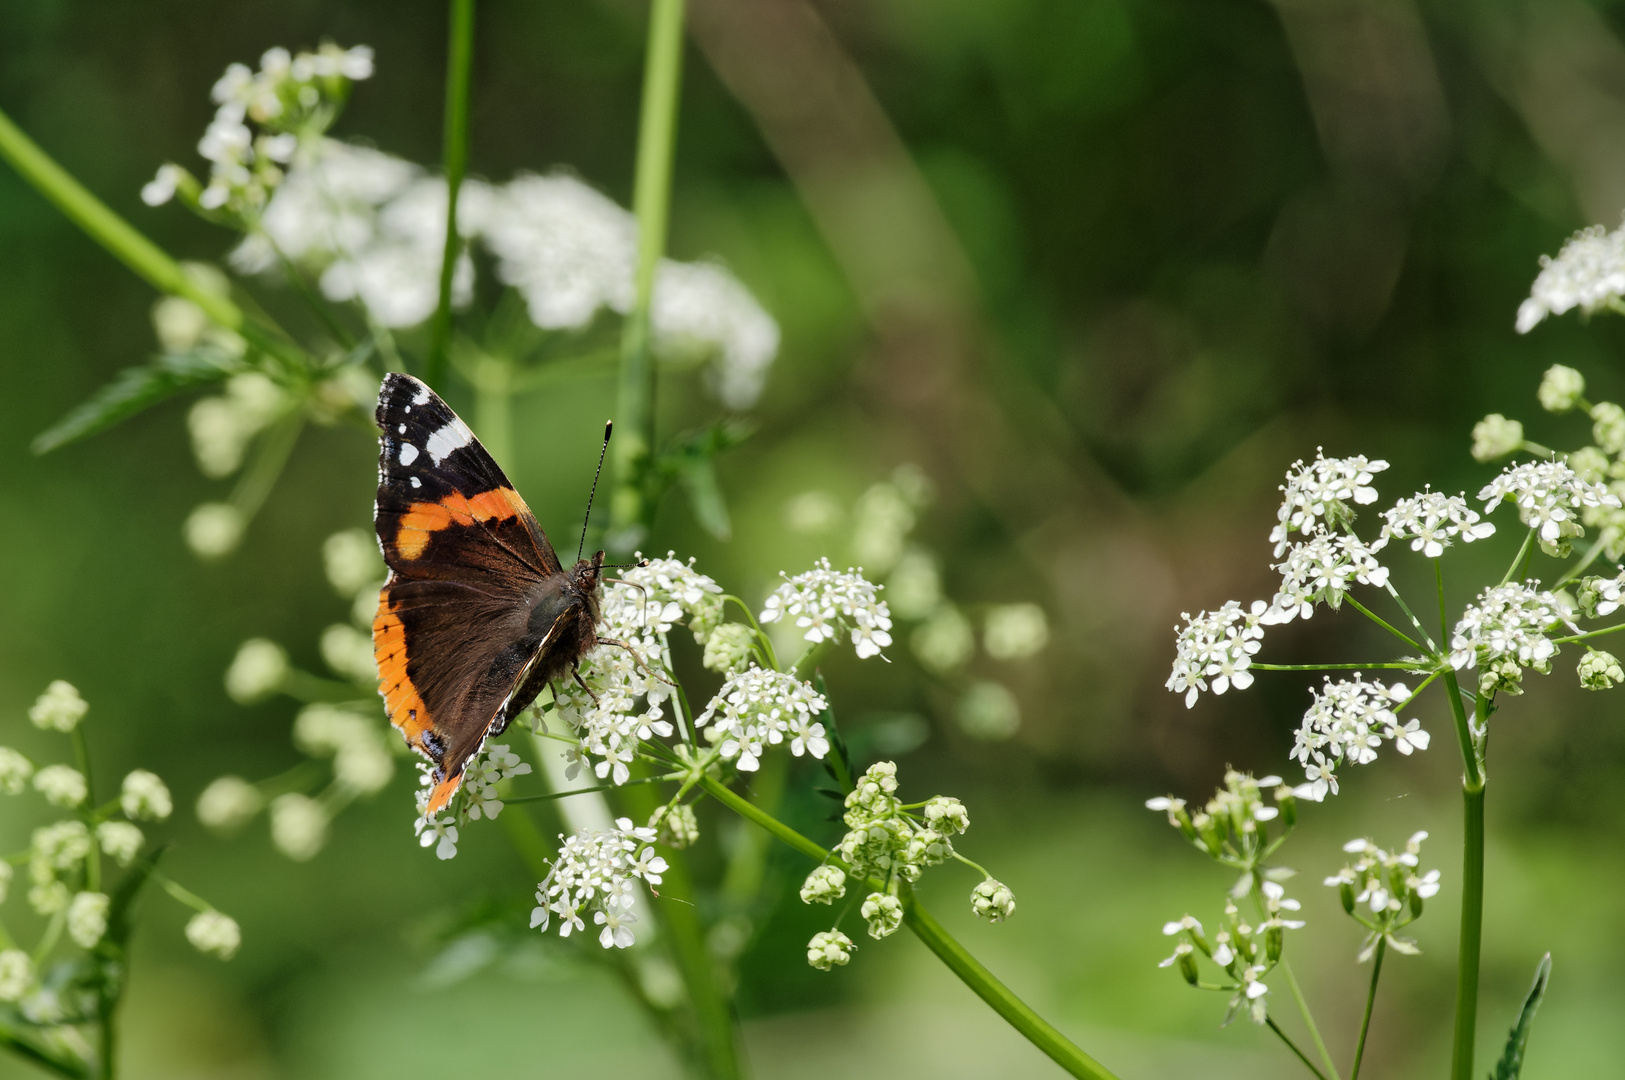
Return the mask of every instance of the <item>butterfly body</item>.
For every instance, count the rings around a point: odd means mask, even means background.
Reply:
[[[500,733],[553,680],[572,674],[581,657],[595,646],[602,551],[565,571],[541,527],[498,466],[456,414],[422,382],[393,372],[382,382],[376,416],[381,432],[375,527],[390,574],[383,588],[372,630],[385,710],[408,744],[435,763],[428,813],[444,808],[461,783],[465,767],[489,737]]]

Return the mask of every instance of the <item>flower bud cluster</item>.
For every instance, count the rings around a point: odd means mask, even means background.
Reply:
[[[700,835],[698,819],[691,805],[678,804],[674,806],[659,808],[651,818],[650,827],[656,829],[659,842],[675,849],[685,849],[698,842]]]
[[[851,568],[844,572],[833,571],[827,558],[821,558],[812,570],[794,577],[783,575],[785,580],[767,599],[759,617],[762,624],[792,619],[795,626],[805,631],[804,639],[814,644],[835,639],[842,630],[847,631],[860,659],[879,655],[883,647],[890,646],[892,623],[887,603],[879,598],[880,587],[863,578],[861,569]]]
[[[1578,632],[1565,605],[1552,593],[1536,589],[1533,580],[1529,584],[1511,583],[1486,589],[1468,606],[1453,632],[1448,660],[1457,671],[1470,666],[1479,669],[1479,690],[1483,693],[1521,694],[1521,678],[1526,667],[1543,674],[1549,673],[1552,658],[1558,653],[1558,647],[1547,635],[1561,624]]]
[[[1580,513],[1589,508],[1621,509],[1621,499],[1604,485],[1584,480],[1564,461],[1551,460],[1516,464],[1508,467],[1478,493],[1487,514],[1505,501],[1513,501],[1524,525],[1536,530],[1543,550],[1559,559],[1568,556],[1573,538],[1584,535]]]
[[[562,938],[586,928],[585,915],[591,912],[595,924],[601,927],[599,939],[602,948],[626,948],[635,941],[632,925],[636,922],[634,882],[640,880],[649,885],[660,885],[668,863],[654,852],[655,829],[634,827],[630,819],[620,818],[614,829],[602,831],[580,830],[563,843],[549,875],[536,888],[537,907],[531,912],[530,927],[546,932],[555,916],[560,919],[559,933]]]
[[[1251,890],[1262,863],[1296,824],[1297,808],[1295,790],[1276,775],[1258,779],[1232,769],[1227,771],[1224,784],[1198,813],[1189,813],[1185,800],[1172,796],[1155,797],[1146,801],[1147,809],[1166,813],[1169,821],[1191,844],[1221,864],[1243,871],[1234,895],[1244,896]],[[1269,823],[1279,820],[1277,835],[1271,836]],[[1267,802],[1264,791],[1273,792]]]
[[[1420,844],[1429,836],[1425,831],[1418,831],[1409,838],[1403,850],[1390,853],[1366,838],[1356,839],[1344,845],[1344,851],[1357,857],[1336,874],[1326,878],[1324,884],[1337,889],[1344,910],[1369,931],[1358,957],[1361,963],[1371,957],[1380,941],[1403,954],[1417,954],[1420,950],[1413,940],[1399,936],[1395,933],[1420,917],[1426,900],[1438,893],[1440,874],[1436,869],[1423,874],[1418,873]]]

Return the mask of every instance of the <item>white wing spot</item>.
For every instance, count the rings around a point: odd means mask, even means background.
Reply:
[[[421,488],[420,478],[414,475],[409,478],[411,486],[414,488]]]
[[[404,412],[409,415],[411,411],[411,405],[404,406]]]
[[[419,451],[415,445],[408,443],[403,443],[400,449],[399,456],[400,465],[409,466],[417,458]]]
[[[455,420],[432,433],[427,441],[426,448],[436,467],[453,451],[469,444],[473,438],[472,433],[460,419]]]
[[[430,392],[426,385],[420,385],[417,393],[412,400],[413,404],[421,405],[427,402],[429,399]]]
[[[407,426],[403,423],[398,426],[398,433],[403,434],[406,432]]]

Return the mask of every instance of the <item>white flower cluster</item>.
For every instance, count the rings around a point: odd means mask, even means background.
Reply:
[[[1303,928],[1304,921],[1285,917],[1284,912],[1297,912],[1301,903],[1285,896],[1284,887],[1273,881],[1264,881],[1261,890],[1265,917],[1256,927],[1243,918],[1233,899],[1226,902],[1224,926],[1209,941],[1200,922],[1190,915],[1163,925],[1164,936],[1178,937],[1174,952],[1160,963],[1159,967],[1176,967],[1192,987],[1201,984],[1196,953],[1204,955],[1229,975],[1229,983],[1214,988],[1233,992],[1225,1021],[1226,1025],[1245,1010],[1254,1023],[1263,1024],[1267,1018],[1267,995],[1270,989],[1263,980],[1282,958],[1285,930]]]
[[[1318,802],[1338,791],[1337,767],[1346,762],[1364,765],[1374,760],[1385,737],[1403,754],[1428,747],[1430,738],[1416,719],[1401,721],[1395,710],[1412,696],[1405,684],[1397,682],[1388,687],[1379,681],[1368,682],[1357,672],[1353,680],[1334,682],[1328,677],[1321,692],[1311,690],[1314,700],[1304,716],[1290,756],[1304,767],[1307,781],[1294,790],[1295,795]]]
[[[1354,518],[1351,504],[1366,505],[1376,500],[1377,492],[1371,485],[1374,474],[1389,468],[1388,462],[1359,456],[1328,460],[1318,448],[1316,458],[1308,464],[1298,460],[1288,471],[1285,484],[1281,486],[1284,498],[1278,513],[1278,522],[1270,535],[1277,559],[1287,551],[1292,532],[1311,533],[1327,529],[1334,531],[1345,528]]]
[[[1216,612],[1203,611],[1195,617],[1182,613],[1187,625],[1177,629],[1176,656],[1166,688],[1175,692],[1185,692],[1186,708],[1194,707],[1199,691],[1211,689],[1214,694],[1222,694],[1233,685],[1239,690],[1248,688],[1255,679],[1250,670],[1251,657],[1260,650],[1267,607],[1262,601],[1255,601],[1250,611],[1243,610],[1239,602],[1229,601]]]
[[[1603,507],[1620,508],[1621,500],[1604,485],[1585,481],[1564,461],[1551,461],[1519,463],[1508,467],[1478,494],[1488,513],[1504,500],[1514,501],[1524,524],[1537,531],[1543,549],[1559,557],[1566,556],[1570,539],[1584,534],[1580,522],[1580,512],[1585,509]]]
[[[537,905],[530,918],[530,927],[546,931],[555,915],[560,919],[559,933],[562,938],[585,928],[584,914],[591,913],[595,924],[602,928],[598,939],[603,948],[626,948],[634,943],[635,879],[656,886],[667,869],[667,862],[654,852],[655,829],[634,828],[630,819],[620,818],[615,829],[597,832],[581,829],[564,842],[548,876],[537,888]]]
[[[880,587],[864,579],[861,569],[851,568],[844,572],[834,572],[827,558],[821,558],[812,570],[793,577],[782,575],[786,580],[766,600],[759,619],[764,623],[793,620],[796,627],[805,631],[804,639],[814,644],[835,639],[842,630],[848,631],[859,658],[875,656],[892,643],[890,613],[886,602],[878,597]]]
[[[755,771],[767,747],[789,740],[791,752],[799,758],[804,753],[821,760],[830,749],[824,727],[816,718],[828,710],[827,702],[813,687],[792,675],[754,667],[731,675],[695,722],[710,742],[718,743],[722,759],[735,761],[740,771]]]
[[[624,645],[600,644],[583,659],[579,672],[591,693],[571,681],[559,689],[555,708],[581,742],[569,769],[572,778],[583,761],[592,763],[597,776],[623,785],[630,776],[630,765],[640,741],[673,733],[672,723],[664,717],[675,688],[662,674],[671,664],[665,635],[684,619],[700,643],[720,624],[722,612],[721,589],[713,580],[670,555],[624,571],[622,580],[604,589],[598,631],[600,638],[616,640]]]
[[[445,860],[455,857],[460,828],[472,820],[495,820],[505,806],[499,795],[497,785],[510,778],[531,773],[532,769],[504,744],[487,744],[478,758],[466,764],[462,783],[448,812],[429,818],[425,813],[431,793],[436,785],[433,766],[426,762],[418,763],[420,779],[414,828],[422,847],[435,846],[437,858]]]
[[[1377,560],[1374,549],[1352,534],[1336,535],[1319,528],[1303,542],[1291,544],[1286,559],[1272,567],[1282,574],[1282,584],[1260,621],[1266,624],[1286,623],[1296,617],[1311,618],[1316,603],[1325,603],[1336,611],[1354,582],[1382,587],[1388,583],[1389,571]]]
[[[30,708],[28,714],[31,722],[38,728],[61,732],[72,732],[90,708],[73,685],[63,680],[54,680]]]
[[[1382,514],[1385,523],[1378,541],[1371,545],[1371,550],[1380,550],[1391,539],[1411,539],[1411,551],[1421,552],[1428,558],[1438,558],[1456,537],[1466,544],[1493,535],[1496,527],[1491,523],[1481,522],[1478,514],[1470,509],[1464,495],[1450,496],[1425,490],[1409,498],[1403,498]]]
[[[1344,910],[1371,931],[1363,944],[1358,959],[1363,962],[1372,956],[1379,941],[1386,940],[1389,947],[1407,955],[1420,952],[1414,941],[1394,933],[1421,915],[1425,901],[1439,891],[1440,873],[1437,869],[1418,875],[1420,845],[1428,836],[1427,831],[1418,831],[1410,837],[1403,851],[1389,853],[1368,839],[1356,839],[1344,845],[1344,852],[1357,856],[1356,860],[1325,880],[1324,884],[1338,889]]]
[[[1551,659],[1559,650],[1547,634],[1561,624],[1577,631],[1567,610],[1554,594],[1524,584],[1512,583],[1485,589],[1454,627],[1448,660],[1457,671],[1470,666],[1480,669],[1480,692],[1502,691],[1511,694],[1519,694],[1523,668],[1531,668],[1543,674],[1549,672]]]
[[[1551,314],[1562,314],[1576,307],[1589,315],[1625,293],[1625,229],[1608,232],[1601,224],[1577,232],[1566,242],[1557,257],[1541,256],[1542,269],[1532,285],[1530,297],[1523,301],[1517,313],[1516,330],[1525,334]]]
[[[363,45],[346,50],[326,43],[317,52],[294,55],[279,47],[266,50],[258,73],[239,63],[231,64],[210,92],[219,108],[198,146],[198,153],[212,164],[209,183],[200,192],[189,174],[179,166],[167,163],[141,191],[147,205],[160,206],[185,189],[204,211],[224,211],[251,223],[283,179],[283,167],[294,161],[304,141],[316,137],[333,122],[352,82],[369,78],[373,70],[371,49]],[[257,132],[248,125],[250,121],[261,129]]]
[[[1296,823],[1295,790],[1278,776],[1259,778],[1230,769],[1226,773],[1223,785],[1199,812],[1189,813],[1185,800],[1172,796],[1158,796],[1146,801],[1146,808],[1166,814],[1169,822],[1195,847],[1222,865],[1241,871],[1232,895],[1244,896],[1252,891],[1262,861]],[[1280,819],[1280,830],[1272,839],[1269,823]],[[1274,806],[1266,804],[1264,791],[1273,791]]]

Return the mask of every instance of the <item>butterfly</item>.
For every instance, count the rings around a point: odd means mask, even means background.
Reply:
[[[406,374],[389,373],[382,382],[375,415],[381,434],[375,529],[390,574],[381,591],[373,629],[375,656],[388,717],[410,745],[434,763],[427,814],[444,808],[462,783],[465,768],[489,737],[500,734],[552,681],[574,671],[582,657],[597,645],[598,595],[604,551],[565,570],[541,526],[488,452],[454,411],[424,383]]]

